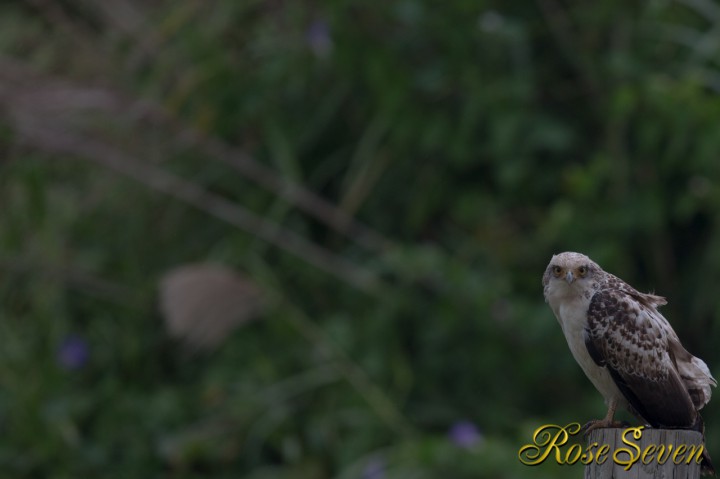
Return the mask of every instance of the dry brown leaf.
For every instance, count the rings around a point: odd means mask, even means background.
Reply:
[[[170,335],[185,342],[194,348],[200,350],[209,350],[216,347],[237,327],[257,317],[263,309],[262,292],[253,282],[239,272],[224,266],[207,263],[195,263],[181,266],[166,273],[160,281],[160,308]]]

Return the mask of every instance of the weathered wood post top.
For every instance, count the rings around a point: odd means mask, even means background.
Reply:
[[[686,430],[631,428],[606,428],[592,430],[587,439],[589,448],[593,447],[598,452],[603,445],[609,445],[603,460],[593,461],[585,467],[585,479],[698,479],[701,475],[701,465],[703,441],[702,436],[698,431]]]

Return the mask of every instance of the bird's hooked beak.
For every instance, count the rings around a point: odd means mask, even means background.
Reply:
[[[571,284],[574,280],[575,279],[571,270],[566,273],[565,279],[568,284]]]

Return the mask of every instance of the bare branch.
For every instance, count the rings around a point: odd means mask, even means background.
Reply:
[[[390,241],[349,215],[343,210],[299,184],[286,179],[256,160],[240,149],[231,147],[216,139],[207,137],[195,129],[183,124],[169,113],[153,105],[155,117],[171,125],[177,133],[180,142],[196,148],[215,159],[228,165],[252,181],[260,185],[301,210],[319,220],[338,232],[345,235],[370,250],[381,251],[389,247]]]
[[[315,245],[293,232],[270,220],[260,217],[238,205],[168,172],[161,168],[141,162],[103,143],[75,134],[50,128],[42,128],[36,125],[31,132],[23,131],[29,145],[54,154],[61,153],[76,156],[111,169],[163,193],[180,200],[262,239],[284,250],[326,272],[363,291],[371,291],[376,283],[376,279],[373,274],[349,263],[343,258]]]
[[[49,110],[71,117],[90,109],[107,112],[114,117],[128,118],[134,123],[141,121],[151,122],[162,128],[168,128],[174,137],[169,139],[178,148],[194,148],[216,161],[226,164],[245,177],[271,192],[292,205],[369,250],[379,252],[385,251],[392,244],[389,240],[371,228],[355,219],[341,208],[326,200],[302,185],[285,178],[252,157],[239,148],[231,146],[215,138],[209,137],[176,117],[173,113],[154,102],[127,96],[113,90],[87,86],[83,87],[41,77],[30,69],[14,60],[0,55],[0,100],[8,104],[14,110],[15,116],[23,121],[47,123],[47,115],[38,115],[38,109]],[[25,100],[36,105],[17,105]],[[59,119],[55,122],[66,128],[67,124]],[[28,83],[33,84],[33,88],[27,89]]]

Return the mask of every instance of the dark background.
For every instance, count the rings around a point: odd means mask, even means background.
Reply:
[[[720,374],[717,348],[720,271],[720,6],[707,0],[628,2],[496,1],[244,1],[29,0],[2,3],[0,18],[0,476],[50,478],[105,477],[338,479],[580,477],[581,466],[528,468],[517,461],[517,452],[540,424],[582,422],[605,415],[603,401],[571,357],[559,327],[542,297],[541,276],[553,252],[580,250],[639,289],[668,297],[664,312],[687,348]],[[180,265],[206,261],[230,267],[266,296],[261,313],[247,312],[240,326],[211,348],[192,347],[194,330],[171,338],[159,302],[164,274]],[[710,454],[720,459],[720,409],[715,398],[704,411]],[[210,318],[189,318],[205,329]]]

